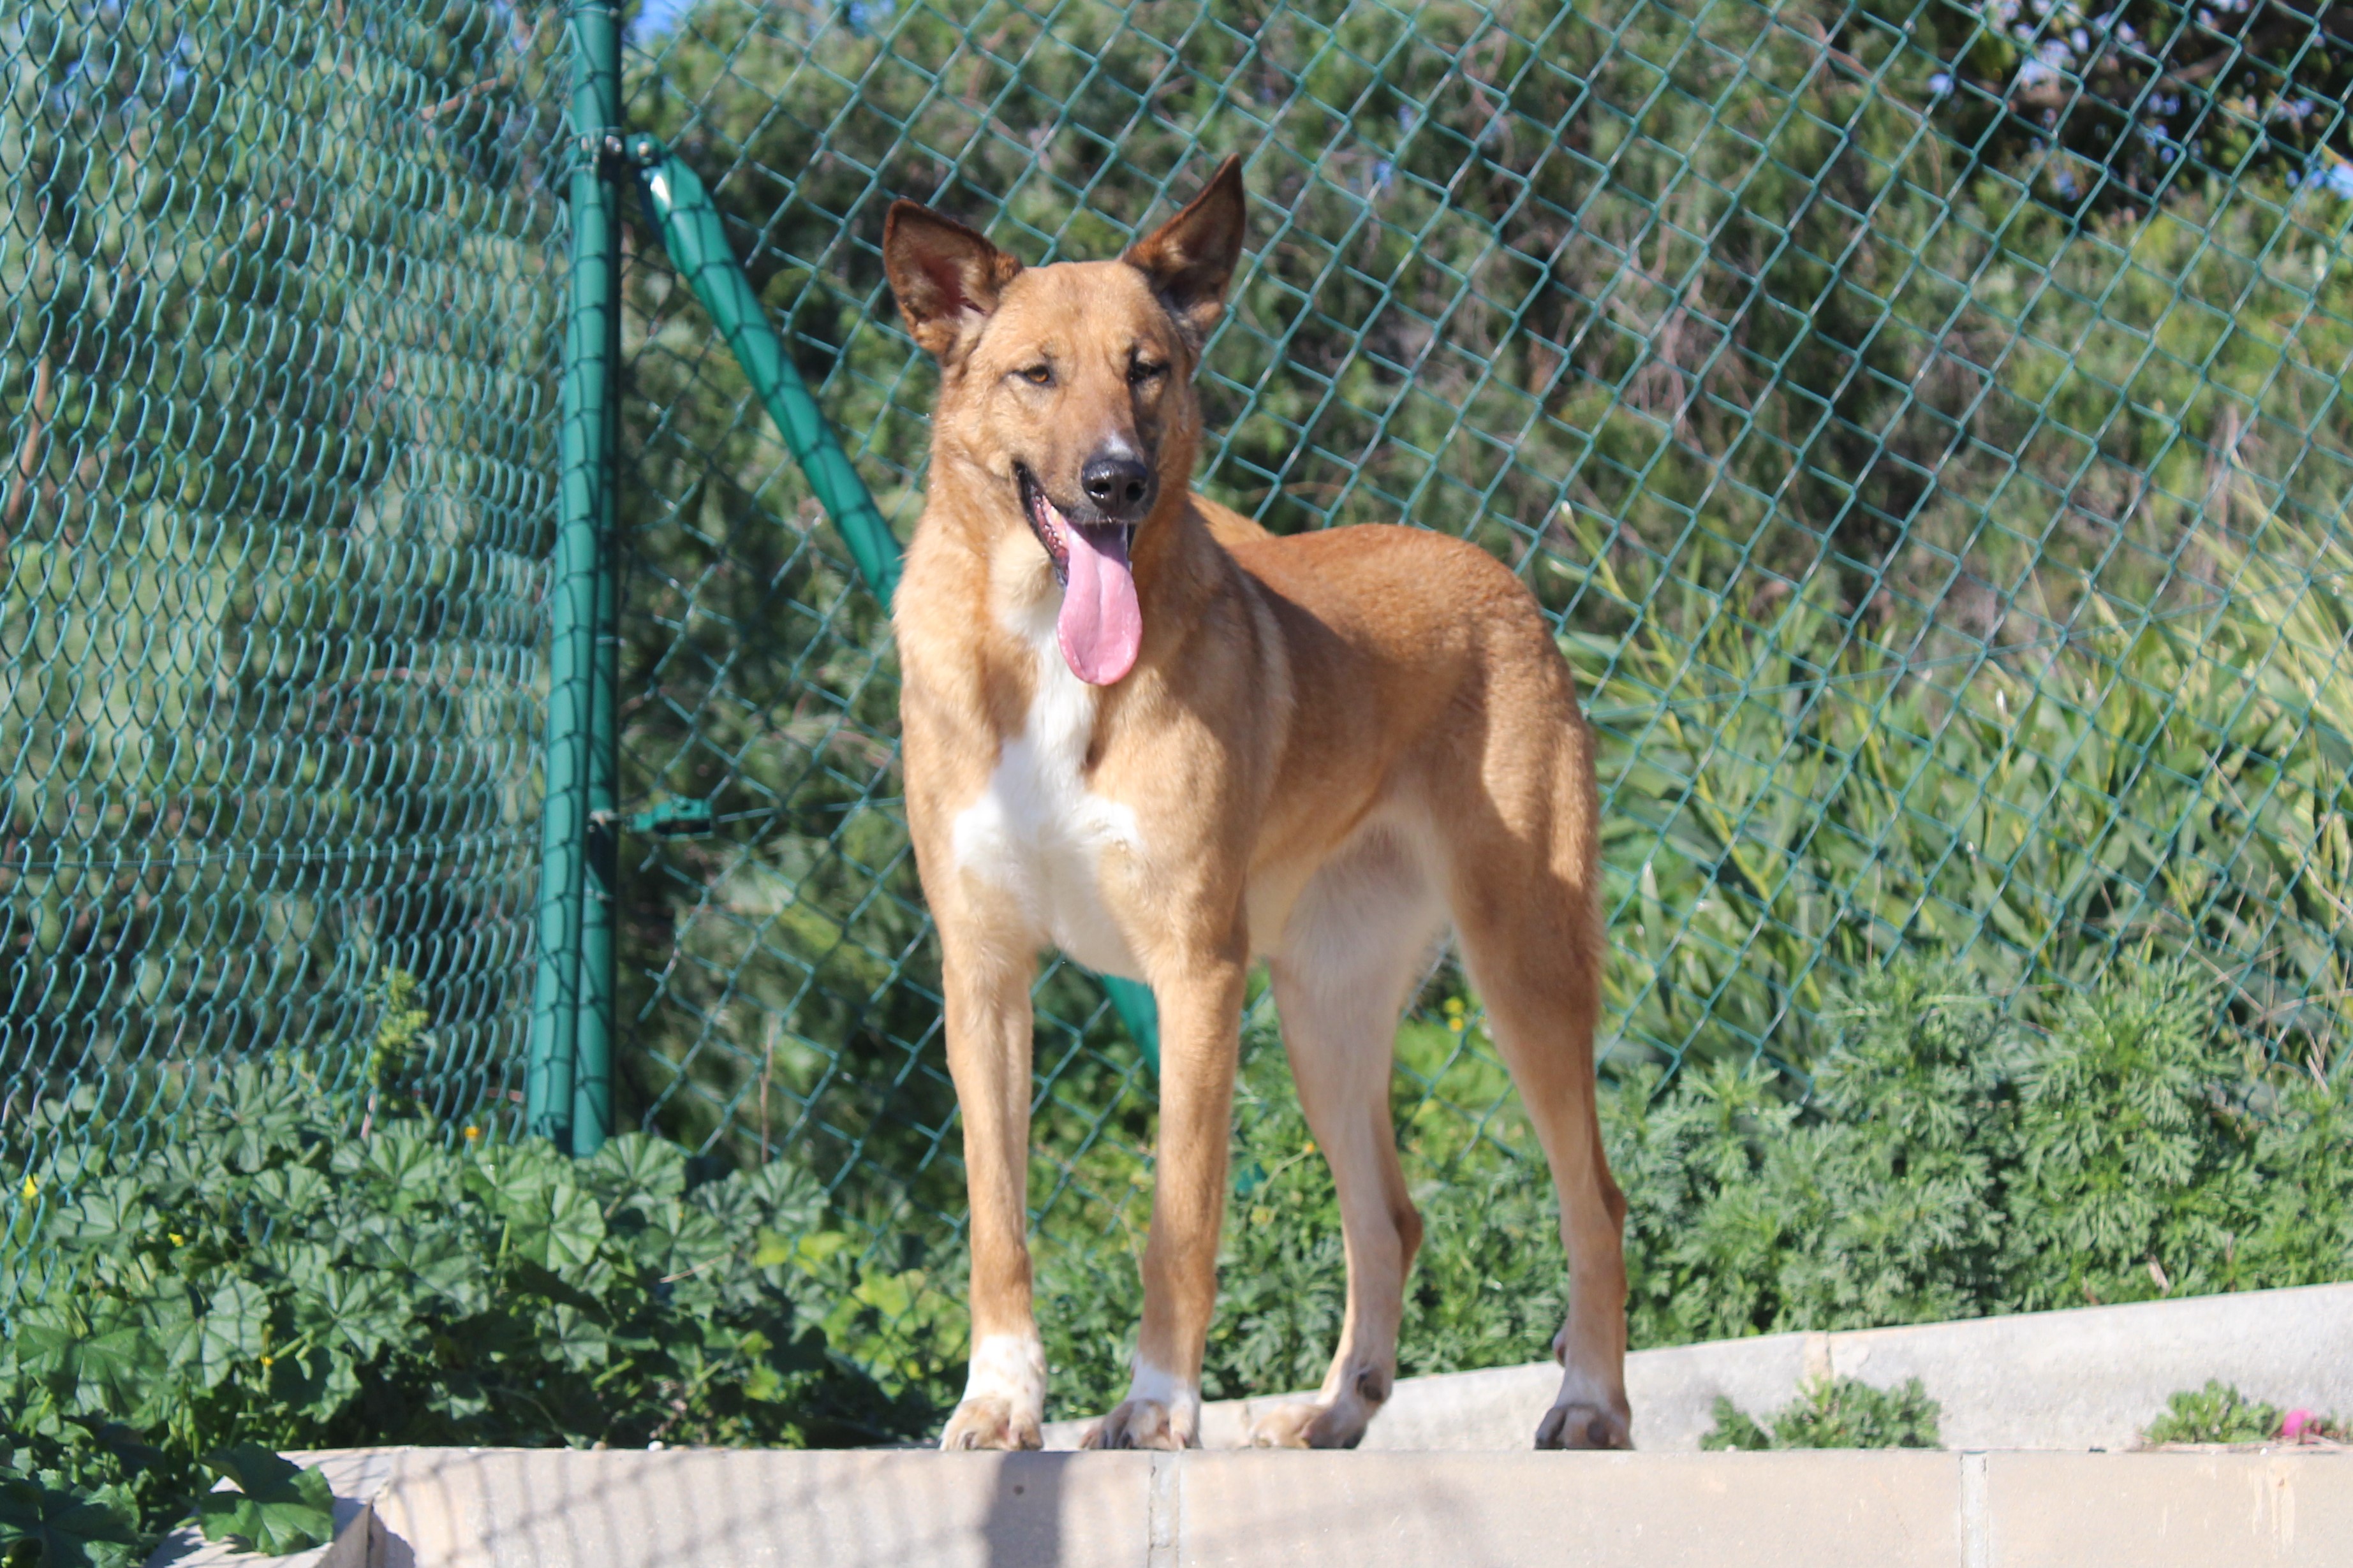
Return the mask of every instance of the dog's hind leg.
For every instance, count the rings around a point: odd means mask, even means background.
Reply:
[[[1394,830],[1375,830],[1320,869],[1297,901],[1270,971],[1302,1110],[1334,1175],[1340,1209],[1347,1272],[1345,1315],[1335,1358],[1314,1402],[1277,1405],[1252,1423],[1251,1442],[1260,1447],[1354,1447],[1394,1384],[1404,1285],[1422,1233],[1398,1160],[1388,1095],[1399,1015],[1424,970],[1445,916],[1421,863]]]
[[[1624,1388],[1626,1276],[1621,1245],[1625,1203],[1609,1171],[1598,1122],[1594,1036],[1601,1002],[1604,937],[1599,901],[1593,789],[1578,747],[1583,730],[1530,721],[1512,727],[1518,741],[1538,734],[1563,737],[1546,754],[1521,752],[1514,766],[1490,767],[1478,802],[1464,800],[1449,815],[1450,891],[1462,956],[1554,1176],[1570,1276],[1570,1310],[1552,1348],[1565,1373],[1560,1391],[1535,1434],[1537,1447],[1630,1447],[1630,1412]]]

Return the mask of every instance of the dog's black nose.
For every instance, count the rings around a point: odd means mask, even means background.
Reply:
[[[1090,500],[1108,518],[1124,521],[1136,521],[1147,510],[1153,487],[1151,471],[1142,461],[1132,456],[1098,455],[1086,462],[1081,473],[1082,485]]]

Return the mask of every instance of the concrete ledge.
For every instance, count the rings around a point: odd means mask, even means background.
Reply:
[[[2337,1568],[2353,1542],[2353,1455],[2303,1450],[2094,1455],[1848,1451],[1683,1455],[1620,1454],[1405,1455],[1371,1453],[944,1454],[926,1452],[416,1450],[369,1455],[362,1568],[1374,1568],[1386,1563],[1473,1568],[2076,1568],[2101,1562],[2150,1568]]]
[[[1941,1436],[1948,1449],[2085,1450],[2129,1448],[2172,1394],[2219,1378],[2260,1401],[2353,1415],[2353,1282],[1877,1330],[1766,1336],[1635,1352],[1627,1362],[1636,1447],[1645,1452],[1695,1452],[1719,1394],[1760,1417],[1789,1403],[1805,1379],[1831,1373],[1889,1387],[1918,1376],[1941,1407]],[[1558,1386],[1559,1370],[1546,1363],[1400,1381],[1361,1447],[1375,1451],[1493,1451],[1525,1448]],[[1205,1448],[1243,1447],[1253,1415],[1290,1394],[1208,1405],[1202,1415]],[[1075,1448],[1085,1423],[1068,1420],[1047,1428],[1048,1448]]]
[[[1776,1568],[1864,1563],[1894,1568],[2044,1568],[2338,1564],[2353,1561],[2353,1453],[2306,1450],[2099,1453],[2130,1447],[2172,1393],[2218,1377],[2258,1399],[2353,1415],[2353,1283],[1889,1330],[1766,1337],[1642,1352],[1629,1359],[1640,1453],[1541,1455],[1525,1447],[1557,1383],[1549,1363],[1411,1381],[1399,1386],[1358,1453],[973,1454],[892,1451],[364,1449],[289,1457],[322,1465],[336,1495],[337,1539],[283,1568],[1035,1568],[1435,1563],[1494,1568]],[[1719,1393],[1759,1415],[1786,1404],[1803,1379],[1830,1372],[1887,1385],[1918,1375],[1943,1406],[1943,1436],[1957,1451],[1693,1453]],[[250,1568],[268,1561],[225,1552],[183,1531],[156,1554],[153,1568]],[[1209,1406],[1204,1436],[1212,1447],[1243,1441],[1256,1400]],[[1050,1436],[1071,1444],[1079,1426],[1062,1423]]]

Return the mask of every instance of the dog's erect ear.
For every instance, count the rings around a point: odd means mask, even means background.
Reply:
[[[1124,259],[1145,273],[1155,290],[1197,349],[1222,313],[1224,295],[1239,263],[1246,225],[1246,205],[1240,157],[1229,156],[1193,201],[1161,227],[1130,247]]]
[[[900,199],[892,205],[886,219],[883,246],[886,270],[899,310],[916,342],[938,358],[948,359],[965,335],[994,310],[1004,289],[1021,269],[1021,261],[997,249],[985,237],[916,203]]]

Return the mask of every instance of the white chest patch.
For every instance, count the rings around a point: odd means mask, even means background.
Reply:
[[[1116,930],[1099,891],[1105,851],[1141,857],[1143,848],[1134,811],[1089,791],[1083,773],[1096,715],[1097,691],[1072,674],[1060,653],[1049,621],[1043,638],[1029,638],[1038,654],[1036,687],[1022,734],[1007,740],[986,787],[953,821],[952,842],[958,869],[1014,896],[1035,931],[1077,961],[1099,972],[1141,979],[1141,967]]]

